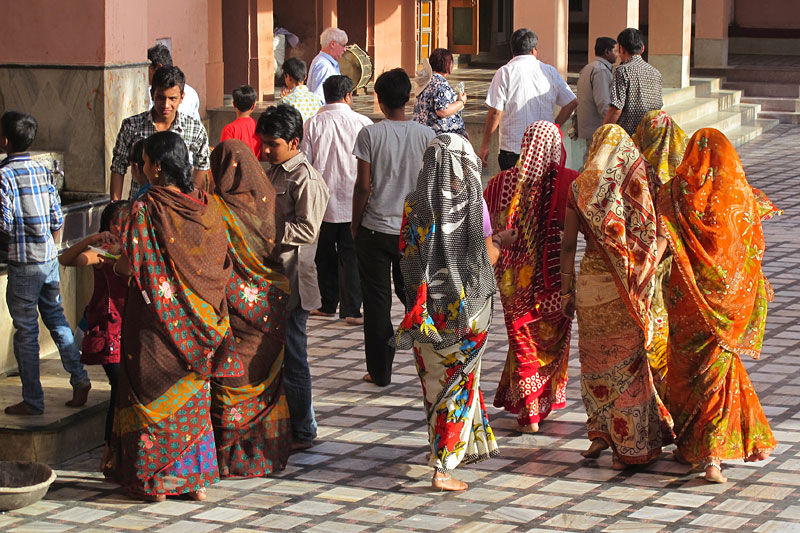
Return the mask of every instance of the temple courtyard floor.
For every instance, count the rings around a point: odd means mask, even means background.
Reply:
[[[584,408],[580,397],[577,330],[573,331],[567,406],[543,422],[540,435],[518,435],[514,416],[490,406],[508,348],[498,299],[481,378],[490,418],[502,452],[499,457],[455,471],[471,487],[465,493],[437,493],[430,490],[431,469],[426,466],[427,439],[420,387],[410,352],[397,352],[393,385],[381,389],[360,380],[365,371],[362,332],[341,320],[312,318],[309,322],[309,356],[314,382],[314,398],[320,433],[315,447],[292,456],[285,471],[267,478],[223,481],[211,487],[205,502],[170,499],[162,503],[143,503],[129,499],[97,472],[101,449],[57,465],[58,478],[40,503],[0,515],[0,532],[114,531],[203,532],[286,531],[332,532],[391,531],[472,531],[483,533],[514,531],[669,531],[734,530],[763,532],[800,531],[800,286],[797,282],[800,275],[800,127],[780,126],[740,149],[750,183],[764,190],[786,213],[764,224],[768,244],[764,269],[777,294],[770,309],[762,359],[745,361],[779,444],[769,461],[755,464],[724,463],[728,484],[709,484],[671,458],[669,446],[658,461],[644,468],[619,472],[612,469],[609,451],[598,460],[585,460],[578,453],[587,447]],[[396,301],[394,322],[399,322],[401,307]]]

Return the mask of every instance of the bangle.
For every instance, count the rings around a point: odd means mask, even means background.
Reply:
[[[117,269],[118,261],[115,261],[112,267],[112,269],[113,273],[119,277],[131,277],[128,275],[124,275],[119,273]]]
[[[502,238],[499,234],[494,234],[492,237],[492,241],[494,245],[498,248],[501,248]]]
[[[560,274],[563,275],[567,275],[569,276],[574,275],[574,271],[572,272],[568,272],[560,271]]]
[[[570,296],[573,294],[573,290],[571,289],[567,290],[569,291],[559,293],[561,297]]]

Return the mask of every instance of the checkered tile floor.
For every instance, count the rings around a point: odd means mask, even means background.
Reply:
[[[463,494],[434,493],[429,490],[430,469],[424,465],[427,441],[419,386],[409,352],[397,353],[394,383],[383,390],[360,381],[364,371],[361,331],[334,319],[311,319],[309,346],[320,432],[317,447],[291,457],[288,468],[276,477],[221,482],[210,488],[207,502],[173,500],[149,505],[129,500],[94,471],[99,462],[100,450],[58,466],[59,477],[44,500],[33,506],[0,516],[0,530],[9,532],[143,530],[164,532],[249,531],[479,531],[483,533],[513,531],[673,531],[734,530],[764,532],[800,530],[800,411],[800,351],[799,231],[800,127],[780,126],[741,150],[750,182],[766,191],[787,214],[765,224],[768,243],[765,268],[777,294],[770,311],[763,359],[746,363],[780,444],[771,459],[761,464],[725,463],[729,483],[711,486],[667,455],[643,470],[612,471],[608,452],[599,461],[585,460],[577,453],[587,446],[584,411],[579,395],[576,334],[573,339],[568,406],[543,423],[540,435],[523,437],[513,432],[514,417],[490,407],[490,417],[502,451],[498,458],[456,471],[471,487]],[[483,389],[490,404],[508,347],[502,321],[496,317],[484,361]]]

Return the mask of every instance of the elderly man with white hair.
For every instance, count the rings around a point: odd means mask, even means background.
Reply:
[[[320,37],[321,50],[311,62],[307,83],[309,90],[318,95],[321,101],[325,102],[323,88],[323,84],[326,79],[331,76],[340,74],[338,61],[344,52],[348,39],[346,32],[337,28],[332,27],[324,29]]]

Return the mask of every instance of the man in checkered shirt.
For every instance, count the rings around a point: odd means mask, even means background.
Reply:
[[[649,111],[661,109],[663,105],[662,94],[662,77],[660,72],[654,67],[643,60],[641,56],[645,47],[641,33],[634,28],[627,28],[620,33],[617,39],[621,63],[616,69],[612,86],[610,105],[604,119],[604,124],[614,123],[618,124],[630,135],[634,134],[643,116]]]
[[[59,198],[50,170],[42,164],[33,160],[26,151],[34,140],[39,126],[33,116],[15,111],[7,111],[0,119],[0,151],[9,155],[0,165],[0,232],[8,242],[8,278],[6,299],[15,330],[13,337],[13,346],[22,384],[22,402],[5,408],[5,414],[21,416],[38,415],[44,413],[44,395],[39,377],[39,312],[58,349],[64,369],[70,374],[70,382],[73,388],[73,398],[65,404],[73,408],[85,405],[91,385],[88,375],[80,362],[80,354],[63,311],[60,297],[58,252],[53,233],[59,233],[64,223]]]
[[[205,183],[210,166],[208,137],[205,129],[199,120],[191,116],[179,112],[178,108],[184,96],[185,76],[177,66],[161,66],[154,74],[152,79],[151,94],[154,104],[150,110],[127,118],[122,122],[115,144],[111,166],[110,196],[113,202],[121,198],[124,176],[128,167],[131,148],[138,139],[146,138],[159,131],[172,131],[180,135],[186,144],[194,170],[194,181],[199,187]],[[139,185],[132,179],[129,198],[133,199],[138,191]]]

